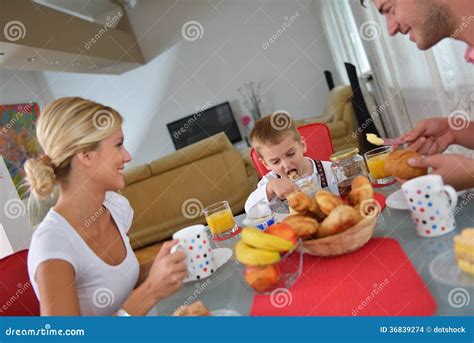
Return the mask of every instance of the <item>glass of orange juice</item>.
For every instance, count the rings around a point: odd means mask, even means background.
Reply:
[[[389,153],[393,151],[391,146],[382,146],[369,151],[364,154],[365,159],[373,182],[380,185],[384,185],[393,182],[394,178],[390,174],[385,171],[385,160]]]
[[[227,201],[222,201],[211,205],[204,209],[204,213],[209,227],[213,237],[216,240],[221,240],[229,238],[235,234],[239,230],[234,219],[233,214],[229,205]]]

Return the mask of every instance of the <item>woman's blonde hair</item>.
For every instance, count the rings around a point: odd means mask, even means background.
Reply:
[[[44,153],[41,157],[28,159],[24,166],[26,174],[26,184],[30,192],[39,198],[43,198],[51,195],[56,181],[66,177],[69,173],[73,157],[80,152],[95,150],[103,140],[120,128],[123,120],[120,114],[113,109],[93,101],[77,97],[64,97],[53,101],[46,106],[39,117],[36,130],[37,139]]]

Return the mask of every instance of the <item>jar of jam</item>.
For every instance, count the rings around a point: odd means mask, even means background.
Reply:
[[[351,190],[351,183],[354,178],[360,175],[367,176],[367,169],[363,157],[357,153],[359,153],[359,148],[348,148],[332,154],[329,159],[333,162],[331,166],[332,172],[338,186],[339,193],[341,198],[345,199]]]

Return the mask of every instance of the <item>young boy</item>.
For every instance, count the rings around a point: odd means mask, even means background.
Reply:
[[[319,174],[322,188],[335,184],[331,169],[331,162],[323,161],[315,161],[308,157],[304,157],[307,147],[305,140],[299,133],[292,122],[290,115],[284,112],[277,112],[272,115],[264,117],[258,120],[250,134],[250,141],[258,156],[260,161],[270,172],[263,176],[257,186],[257,188],[248,198],[245,205],[245,210],[248,214],[252,207],[259,203],[264,202],[270,203],[278,199],[284,200],[288,194],[298,189],[294,182],[289,178],[289,174],[297,173],[298,176],[305,176],[315,174]],[[280,123],[284,122],[288,124],[284,127],[278,126],[277,117],[281,120]],[[280,116],[287,116],[286,121]]]

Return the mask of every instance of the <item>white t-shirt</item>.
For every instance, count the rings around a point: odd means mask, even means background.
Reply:
[[[132,291],[138,279],[139,273],[139,265],[131,246],[127,233],[130,228],[133,216],[133,211],[127,199],[119,194],[112,192],[107,192],[104,201],[104,205],[109,211],[119,230],[127,252],[126,258],[118,266],[112,266],[106,263],[95,254],[64,217],[52,209],[34,232],[28,256],[28,269],[31,282],[38,299],[40,298],[35,276],[37,268],[42,262],[53,259],[60,259],[66,261],[72,265],[75,271],[75,279],[81,315],[86,316],[110,316],[119,310]]]
[[[251,193],[247,200],[245,204],[245,209],[246,213],[249,213],[250,209],[257,204],[261,202],[265,202],[270,203],[270,201],[267,197],[266,189],[268,182],[279,177],[275,172],[271,171],[261,178],[257,186],[257,189]],[[321,161],[326,176],[327,184],[331,191],[336,187],[336,182],[333,176],[331,168],[332,163],[327,161]],[[318,173],[317,168],[315,162],[311,158],[304,157],[312,162],[313,170],[313,175]]]

